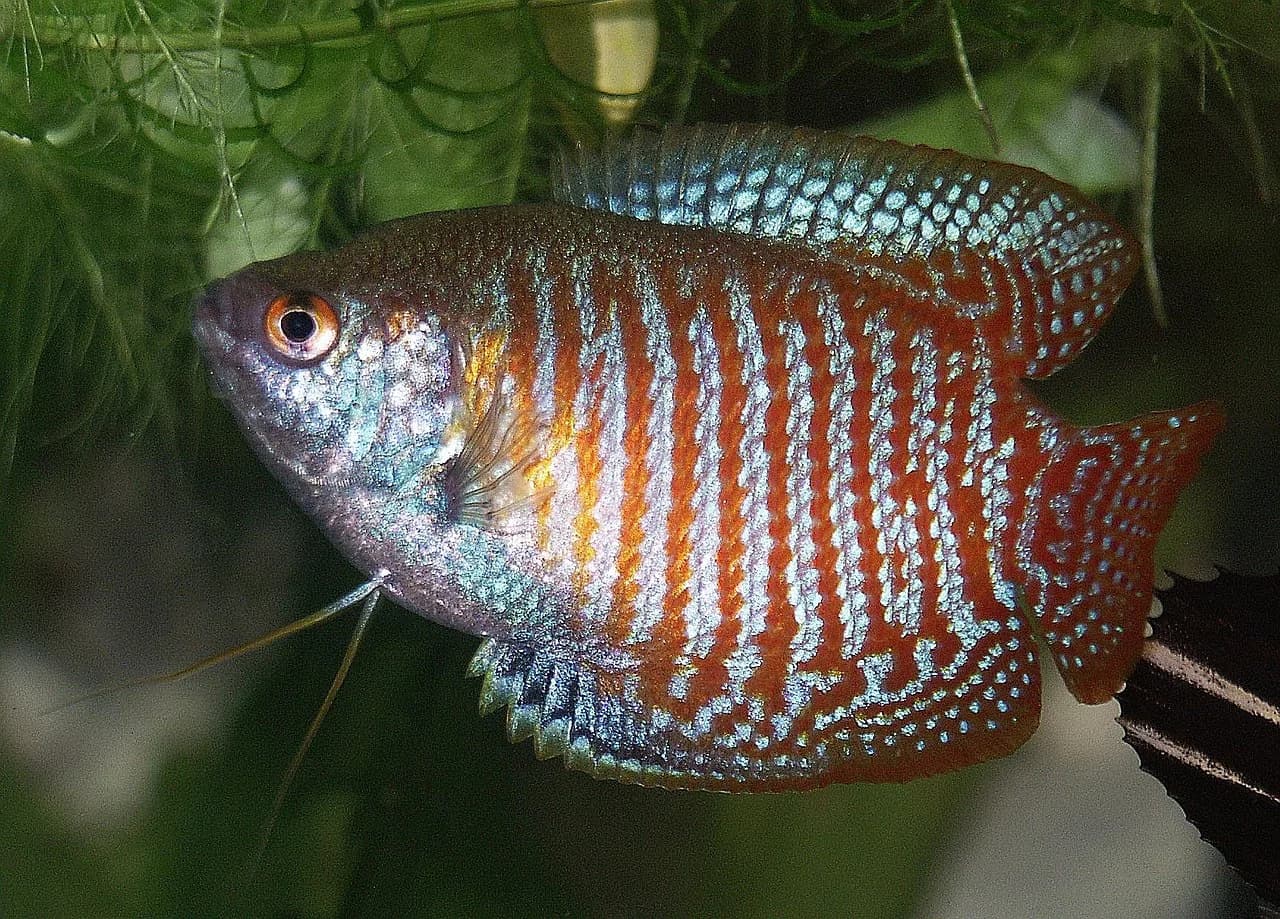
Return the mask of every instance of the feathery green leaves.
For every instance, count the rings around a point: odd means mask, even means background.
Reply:
[[[0,482],[19,452],[50,439],[157,428],[175,434],[194,412],[185,327],[190,297],[204,282],[254,260],[342,240],[366,224],[421,211],[482,205],[542,192],[541,166],[557,143],[591,138],[630,119],[784,117],[796,91],[809,91],[847,69],[940,72],[923,80],[953,91],[964,73],[972,99],[993,68],[1059,51],[1078,74],[1136,71],[1158,42],[1163,70],[1190,62],[1201,78],[1221,86],[1234,106],[1265,199],[1273,180],[1267,144],[1257,130],[1249,66],[1280,60],[1277,6],[1268,0],[1049,0],[808,0],[800,5],[692,0],[634,0],[622,9],[585,0],[366,0],[360,3],[242,0],[0,0],[0,252]],[[609,49],[593,30],[602,20],[631,22]],[[620,83],[615,70],[631,54]]]

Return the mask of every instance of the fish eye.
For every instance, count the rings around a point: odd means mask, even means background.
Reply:
[[[327,354],[337,341],[339,326],[337,313],[328,301],[316,294],[305,292],[292,292],[276,297],[269,305],[264,318],[266,338],[272,349],[282,356],[293,360],[305,362],[317,360]]]

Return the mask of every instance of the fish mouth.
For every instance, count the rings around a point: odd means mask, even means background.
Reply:
[[[226,364],[234,345],[234,338],[226,327],[229,310],[224,291],[225,282],[215,282],[194,298],[191,331],[207,369],[210,388],[217,398],[227,402],[231,394],[231,388],[227,379]]]
[[[192,334],[207,362],[212,363],[214,358],[226,354],[232,347],[232,337],[225,328],[226,308],[222,294],[223,283],[216,282],[197,295],[194,304],[192,323]]]

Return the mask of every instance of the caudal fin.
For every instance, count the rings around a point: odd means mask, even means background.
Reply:
[[[1201,458],[1223,426],[1221,409],[1209,401],[1172,413],[1153,413],[1126,423],[1078,430],[1059,445],[1035,487],[1017,547],[1018,563],[1026,580],[1026,597],[1058,668],[1072,694],[1088,704],[1106,701],[1120,688],[1140,654],[1153,591],[1155,544],[1181,490],[1195,475]]]

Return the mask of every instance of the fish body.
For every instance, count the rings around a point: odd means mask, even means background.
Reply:
[[[348,558],[406,608],[485,639],[473,662],[485,710],[507,706],[509,733],[592,774],[672,787],[767,791],[857,780],[907,780],[1008,753],[1036,728],[1040,695],[1037,638],[1042,638],[1074,694],[1088,702],[1111,697],[1137,659],[1151,594],[1153,545],[1178,493],[1221,424],[1211,405],[1098,428],[1075,428],[1039,405],[1020,383],[1069,363],[1104,319],[1135,269],[1133,242],[1069,189],[1029,170],[972,161],[955,154],[789,129],[703,126],[638,137],[601,153],[564,159],[555,203],[422,216],[389,224],[331,254],[305,253],[251,267],[211,288],[199,308],[195,330],[224,395],[262,457]]]

